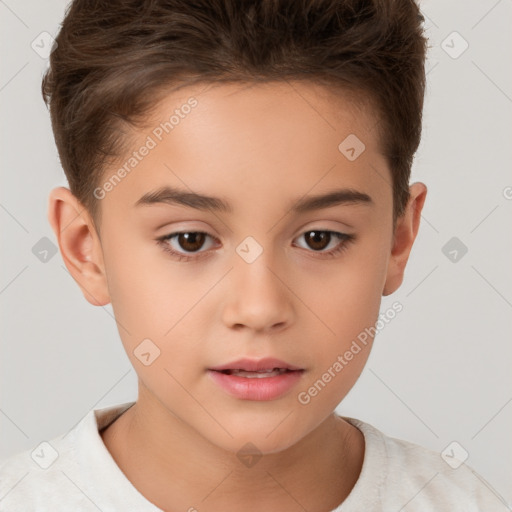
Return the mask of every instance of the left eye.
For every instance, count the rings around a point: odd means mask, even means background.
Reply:
[[[333,234],[335,239],[342,240],[348,240],[350,237],[350,235],[324,230],[312,230],[308,231],[299,236],[304,236],[307,242],[306,243],[316,252],[325,252],[329,253],[329,250],[323,251],[333,240]]]

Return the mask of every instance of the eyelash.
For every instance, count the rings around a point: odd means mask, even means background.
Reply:
[[[175,232],[156,239],[157,243],[161,246],[163,250],[169,254],[175,259],[179,261],[185,261],[198,260],[209,256],[208,251],[197,252],[192,254],[198,254],[194,256],[190,256],[176,251],[171,248],[167,241],[181,234],[187,233],[202,234],[209,236],[218,241],[216,238],[203,231],[183,231],[179,232]],[[334,257],[346,250],[348,245],[356,239],[355,235],[337,232],[329,230],[310,229],[310,230],[304,232],[299,236],[312,232],[329,233],[340,239],[341,242],[333,249],[325,252],[317,251],[307,251],[309,252],[321,254],[324,258],[326,256],[329,258]]]

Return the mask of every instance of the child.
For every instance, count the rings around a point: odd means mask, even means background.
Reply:
[[[412,0],[146,0],[74,0],[68,9],[43,82],[44,99],[49,105],[57,148],[70,186],[51,190],[48,215],[66,266],[91,305],[112,304],[122,342],[138,376],[138,400],[89,412],[71,432],[4,461],[0,469],[0,511],[308,511],[507,511],[491,487],[461,461],[445,462],[438,453],[385,435],[363,421],[337,415],[335,409],[356,382],[371,351],[382,296],[398,290],[416,234],[427,190],[423,183],[408,184],[412,160],[420,140],[426,46],[419,9]]]

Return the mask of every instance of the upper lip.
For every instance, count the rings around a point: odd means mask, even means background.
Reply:
[[[302,368],[295,366],[281,360],[274,358],[266,358],[255,360],[253,359],[243,358],[226,364],[208,368],[213,371],[234,370],[257,371],[270,370],[276,368],[292,370],[301,370]]]

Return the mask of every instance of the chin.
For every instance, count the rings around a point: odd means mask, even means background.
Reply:
[[[243,448],[250,451],[253,444],[260,456],[281,452],[289,448],[301,440],[307,433],[307,429],[299,424],[292,414],[286,413],[284,408],[279,414],[271,414],[267,416],[262,413],[244,415],[239,412],[234,414],[231,420],[219,421],[231,435],[222,435],[226,432],[216,436],[214,443],[225,450],[237,453]]]

